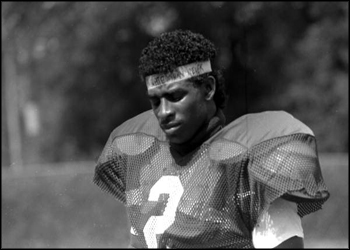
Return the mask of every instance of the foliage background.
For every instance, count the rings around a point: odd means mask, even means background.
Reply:
[[[14,165],[21,161],[25,164],[83,160],[95,160],[113,128],[135,115],[150,108],[145,92],[146,88],[138,76],[138,59],[142,49],[155,36],[162,32],[177,29],[190,29],[203,34],[214,42],[220,50],[215,66],[224,70],[230,100],[225,111],[228,122],[248,112],[284,109],[311,127],[317,137],[319,150],[323,152],[348,152],[348,2],[2,2],[2,165]],[[11,142],[17,147],[18,157],[11,156]],[[17,121],[9,123],[16,116]]]
[[[286,110],[308,125],[316,134],[325,179],[332,195],[324,209],[305,219],[305,231],[310,239],[305,246],[330,247],[348,247],[348,85],[348,2],[335,1],[329,2],[163,2],[2,2],[2,85],[2,247],[126,247],[128,234],[125,212],[121,205],[92,185],[93,166],[113,128],[135,115],[150,108],[146,95],[146,88],[138,76],[138,59],[142,49],[155,36],[162,32],[177,29],[190,29],[203,34],[217,45],[220,51],[214,66],[224,69],[230,99],[225,112],[228,122],[246,113],[268,110]]]

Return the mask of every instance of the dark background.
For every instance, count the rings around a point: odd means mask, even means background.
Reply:
[[[127,119],[151,107],[146,96],[146,88],[138,76],[138,61],[141,51],[153,37],[164,31],[179,29],[189,29],[203,34],[217,45],[220,51],[214,66],[223,69],[230,98],[225,112],[228,122],[246,113],[270,110],[285,110],[308,125],[315,132],[320,152],[348,152],[348,2],[333,2],[23,2],[2,2],[2,166],[84,160],[96,160],[111,130]]]

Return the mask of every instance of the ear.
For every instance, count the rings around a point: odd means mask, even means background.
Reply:
[[[206,100],[213,100],[216,89],[216,81],[214,77],[213,76],[209,76],[204,83],[205,90],[206,96]]]

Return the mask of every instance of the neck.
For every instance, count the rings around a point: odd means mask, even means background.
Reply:
[[[221,109],[218,109],[214,115],[210,118],[208,122],[203,124],[193,137],[188,141],[185,143],[180,144],[170,143],[170,148],[171,152],[177,156],[183,157],[184,156],[197,149],[207,140],[213,135],[216,133],[224,126],[225,122],[225,117]]]

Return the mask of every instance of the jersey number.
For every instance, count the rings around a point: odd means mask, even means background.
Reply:
[[[157,243],[156,234],[161,234],[174,223],[176,210],[184,190],[180,180],[178,176],[162,176],[153,186],[150,191],[148,201],[158,201],[160,194],[169,194],[169,198],[163,214],[162,216],[151,216],[148,220],[143,230],[145,239],[148,247],[151,248],[157,248]]]

